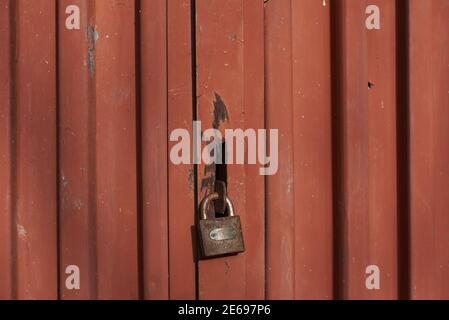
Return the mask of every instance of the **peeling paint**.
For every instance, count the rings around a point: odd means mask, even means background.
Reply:
[[[190,191],[194,192],[195,188],[194,186],[195,184],[195,173],[194,169],[190,169],[192,170],[189,170],[188,183]]]
[[[19,224],[17,226],[17,232],[20,238],[26,238],[28,234],[28,233],[24,226]]]
[[[230,119],[228,109],[225,103],[220,95],[216,92],[214,92],[215,97],[213,115],[213,120],[212,127],[215,129],[220,129],[222,123],[229,122]],[[216,164],[212,163],[211,165],[206,165],[204,169],[204,176],[201,182],[201,191],[207,194],[213,192],[215,188],[216,174]]]
[[[96,56],[96,46],[97,42],[99,39],[99,34],[97,30],[96,31],[96,26],[89,26],[87,29],[86,33],[87,39],[90,45],[89,45],[87,57],[87,64],[91,78],[93,78],[95,74]]]
[[[214,129],[219,129],[221,124],[225,122],[229,122],[229,114],[226,105],[223,100],[219,94],[215,92],[214,111],[214,120],[212,125]]]

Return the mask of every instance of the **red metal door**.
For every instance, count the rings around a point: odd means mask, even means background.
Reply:
[[[268,0],[0,0],[0,227],[0,299],[444,299],[448,298],[449,195],[448,191],[449,89],[449,0]],[[262,176],[256,164],[209,165],[202,163],[175,164],[171,159],[173,130],[182,129],[194,136],[194,121],[201,121],[203,131],[213,127],[225,136],[225,129],[279,129],[279,167],[275,175]],[[247,250],[245,254],[201,261],[195,227],[200,201],[215,189],[215,181],[224,180],[242,223]],[[369,283],[372,273],[379,272],[380,288]],[[79,288],[71,286],[71,276],[79,271]],[[236,148],[230,140],[223,140],[225,148]]]

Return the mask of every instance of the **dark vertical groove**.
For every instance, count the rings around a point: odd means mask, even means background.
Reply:
[[[136,114],[136,161],[137,205],[137,225],[138,265],[138,281],[139,299],[144,299],[145,295],[144,283],[145,279],[143,260],[143,234],[144,230],[143,221],[143,187],[142,174],[143,170],[142,155],[142,112],[141,93],[142,87],[141,56],[141,18],[140,14],[141,10],[141,0],[135,0],[135,70]]]
[[[11,251],[11,299],[18,299],[17,256],[17,240],[16,236],[17,224],[17,183],[16,179],[17,165],[17,142],[17,103],[17,76],[16,72],[17,60],[17,19],[18,5],[15,0],[10,0],[9,3],[10,51],[10,95],[11,99],[10,112],[10,135],[11,170],[10,175],[11,197]]]
[[[344,281],[344,267],[343,263],[345,222],[344,219],[344,191],[343,168],[344,159],[343,138],[343,113],[341,100],[342,80],[342,65],[343,59],[342,54],[343,46],[342,8],[341,4],[336,1],[331,1],[331,52],[332,114],[332,181],[333,191],[333,291],[334,299],[344,299],[345,294]]]
[[[214,155],[218,161],[216,165],[215,166],[215,177],[216,181],[221,181],[225,182],[226,185],[228,185],[228,170],[226,162],[227,144],[224,138],[223,139],[221,143],[221,155]]]
[[[197,24],[196,17],[196,0],[191,0],[191,52],[192,84],[192,111],[193,121],[198,121],[197,102],[197,62],[196,39],[196,28]],[[198,192],[198,165],[194,164],[193,166],[194,174],[194,218],[196,222],[198,219],[198,209],[199,205]],[[199,267],[198,258],[195,258],[196,263],[195,274],[196,297],[197,301],[200,297],[199,290]],[[197,257],[199,257],[199,253],[197,249]]]
[[[170,159],[168,154],[170,145],[169,144],[169,130],[170,126],[169,122],[168,105],[169,97],[168,90],[169,82],[168,76],[169,72],[168,57],[169,23],[169,5],[167,1],[165,1],[165,18],[166,16],[165,25],[165,72],[166,76],[165,81],[165,87],[166,91],[165,96],[166,100],[166,107],[165,111],[166,115],[166,138],[167,136],[166,143],[167,157],[166,170],[167,176],[166,174],[167,182],[166,186],[167,216],[167,224],[166,228],[167,236],[167,242],[168,254],[167,253],[168,260],[167,262],[168,270],[167,284],[168,288],[168,298],[170,299],[171,295],[170,276],[170,247],[169,243],[170,227],[170,197],[169,174],[169,163]]]
[[[408,0],[398,0],[396,3],[396,28],[397,54],[396,58],[397,70],[397,124],[397,189],[397,194],[398,254],[398,289],[399,299],[404,300],[410,299],[410,192],[410,133],[409,92],[409,4]]]
[[[61,272],[62,265],[61,254],[60,213],[61,211],[60,196],[61,192],[59,187],[61,182],[61,176],[60,178],[61,171],[60,154],[61,132],[59,124],[60,124],[60,92],[59,87],[60,79],[59,56],[60,58],[59,41],[60,37],[58,17],[59,17],[59,1],[55,0],[55,18],[54,22],[55,34],[55,76],[56,98],[56,104],[55,109],[56,115],[55,119],[56,119],[55,127],[56,131],[56,181],[56,235],[57,241],[56,246],[57,252],[56,252],[58,268],[57,269],[57,296],[59,301],[62,297],[62,291],[61,287],[62,283]]]
[[[264,297],[267,301],[269,297],[268,282],[268,254],[269,256],[268,247],[268,217],[267,213],[268,203],[268,187],[268,177],[264,175],[264,182],[265,186],[264,195],[264,255],[265,273],[264,280],[265,284]],[[264,122],[264,129],[268,129],[268,124],[267,120],[268,112],[267,99],[268,101],[267,91],[268,84],[267,77],[268,77],[267,70],[268,53],[267,38],[267,7],[268,5],[266,0],[264,0],[264,58]]]
[[[290,68],[290,97],[290,101],[291,107],[289,111],[291,117],[290,121],[291,131],[291,140],[292,148],[291,155],[292,165],[291,165],[293,184],[292,192],[293,196],[291,205],[293,209],[292,213],[293,227],[293,238],[292,249],[293,272],[292,276],[293,280],[292,288],[293,294],[292,298],[295,299],[296,295],[296,280],[297,276],[296,269],[297,271],[296,260],[296,249],[297,247],[295,239],[297,234],[297,217],[295,213],[296,211],[296,195],[295,188],[299,188],[295,184],[295,154],[294,150],[295,146],[295,135],[294,104],[295,100],[294,85],[294,74],[293,70],[294,60],[293,29],[294,18],[293,13],[293,2],[294,0],[290,0],[290,40],[290,62],[289,60]]]

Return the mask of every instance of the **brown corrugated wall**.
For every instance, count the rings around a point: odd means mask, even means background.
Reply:
[[[449,299],[449,0],[6,0],[0,0],[0,299]],[[181,127],[193,134],[193,120],[201,121],[204,129],[279,129],[279,170],[275,176],[262,177],[256,165],[174,165],[170,160],[170,132]],[[203,261],[199,259],[195,228],[198,203],[214,189],[215,179],[227,181],[228,192],[242,220],[246,245],[245,254]],[[380,290],[366,289],[366,267],[374,265],[380,268]],[[66,287],[67,266],[79,266],[81,285],[76,291]],[[80,28],[67,28],[66,20],[75,8],[80,8]],[[373,13],[379,8],[380,25],[371,28]]]

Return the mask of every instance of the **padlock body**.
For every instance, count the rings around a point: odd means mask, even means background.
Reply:
[[[240,218],[239,216],[235,216],[231,217],[228,217],[205,220],[199,220],[199,234],[202,250],[203,258],[208,258],[225,255],[229,255],[241,253],[245,251],[244,242]]]

